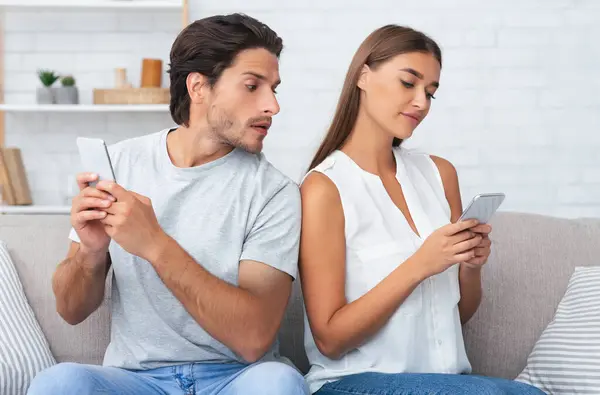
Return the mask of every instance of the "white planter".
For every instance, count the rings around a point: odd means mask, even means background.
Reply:
[[[39,104],[53,104],[55,100],[54,89],[54,88],[43,86],[37,88],[36,93],[36,102]]]
[[[55,88],[55,104],[78,104],[79,102],[78,91],[77,87],[73,86],[66,87],[62,86],[64,87],[59,87]]]

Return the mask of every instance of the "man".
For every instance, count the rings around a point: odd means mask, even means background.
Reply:
[[[261,152],[273,116],[280,112],[274,90],[280,82],[278,64],[283,42],[270,28],[250,17],[238,14],[201,19],[187,27],[174,42],[170,55],[171,113],[178,128],[127,140],[110,147],[117,183],[102,181],[91,187],[97,176],[83,173],[77,177],[81,193],[73,200],[71,246],[66,259],[58,267],[52,280],[59,314],[72,325],[80,323],[99,307],[104,297],[105,279],[110,266],[114,267],[111,340],[102,367],[68,363],[57,365],[39,374],[30,387],[29,394],[263,394],[292,395],[309,393],[302,375],[290,365],[278,361],[276,336],[290,295],[291,283],[296,275],[300,225],[300,198],[297,185],[270,165]]]

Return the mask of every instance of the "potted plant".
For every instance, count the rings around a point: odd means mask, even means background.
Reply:
[[[59,77],[54,71],[48,70],[38,70],[38,76],[43,86],[37,88],[36,94],[37,104],[53,104],[55,100],[54,99],[54,94],[52,86]]]
[[[56,89],[55,104],[78,104],[79,100],[77,87],[75,86],[76,82],[74,78],[70,75],[61,77],[61,82],[62,86]]]

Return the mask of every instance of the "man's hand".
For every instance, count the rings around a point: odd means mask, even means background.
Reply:
[[[474,249],[475,253],[474,257],[461,264],[469,269],[480,269],[487,261],[491,252],[491,241],[488,235],[491,233],[492,229],[491,225],[487,224],[481,224],[469,229],[473,232],[481,235],[482,237],[481,241]]]
[[[107,216],[105,210],[111,206],[115,200],[114,197],[89,185],[92,181],[97,181],[99,175],[90,173],[77,174],[77,182],[80,192],[72,201],[71,216],[71,224],[78,235],[80,240],[80,247],[82,252],[105,256],[109,246],[110,240],[104,229],[103,223],[99,222]]]
[[[106,233],[117,243],[128,252],[144,259],[150,261],[168,237],[160,226],[149,198],[125,189],[116,183],[108,181],[101,181],[96,185],[97,189],[104,191],[115,197],[116,201],[108,208],[104,210],[109,214],[101,220],[105,227]]]

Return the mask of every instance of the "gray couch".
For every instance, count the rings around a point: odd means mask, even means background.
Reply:
[[[493,249],[491,258],[484,271],[484,300],[476,315],[464,328],[468,353],[475,373],[508,378],[515,378],[525,366],[526,359],[536,340],[550,320],[564,292],[574,266],[600,265],[600,219],[570,220],[527,214],[500,212],[493,220]],[[109,338],[109,313],[107,300],[99,310],[78,326],[70,326],[61,320],[55,311],[54,299],[51,288],[51,276],[56,265],[65,255],[68,245],[69,218],[65,215],[0,215],[0,239],[6,242],[15,261],[29,301],[58,361],[71,361],[100,364]],[[297,282],[281,332],[282,353],[290,357],[302,371],[306,371],[307,363],[303,348],[303,332],[302,309],[299,288]]]

